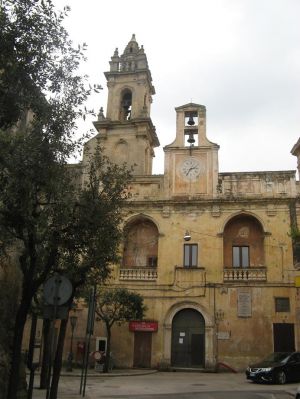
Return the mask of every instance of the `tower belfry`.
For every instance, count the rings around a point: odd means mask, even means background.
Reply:
[[[154,150],[159,144],[155,129],[150,117],[150,111],[152,100],[152,96],[155,92],[147,59],[143,46],[139,46],[134,35],[132,37],[125,48],[121,56],[116,48],[110,62],[110,70],[105,75],[107,82],[108,91],[107,110],[105,117],[102,110],[98,116],[98,120],[93,123],[99,134],[100,141],[111,161],[118,164],[125,162],[129,165],[134,165],[134,175],[148,175],[152,173],[152,160],[154,156]]]
[[[191,196],[208,197],[217,196],[218,172],[218,154],[219,146],[209,141],[206,135],[206,108],[202,105],[193,103],[189,103],[182,106],[176,107],[176,136],[174,141],[170,144],[164,147],[165,157],[165,186],[170,188],[170,195],[174,196],[179,195],[187,194]]]

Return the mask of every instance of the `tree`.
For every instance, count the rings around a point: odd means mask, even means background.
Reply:
[[[98,290],[96,298],[96,313],[100,320],[104,322],[107,332],[107,346],[103,372],[107,373],[109,369],[110,354],[111,346],[111,330],[113,325],[117,322],[123,322],[135,319],[139,320],[143,318],[146,308],[143,302],[143,299],[141,295],[130,291],[124,288],[107,289],[103,289]]]
[[[83,104],[93,88],[87,85],[85,76],[80,76],[77,72],[80,62],[84,59],[83,46],[74,49],[62,24],[68,9],[56,14],[51,0],[3,0],[1,4],[0,23],[0,237],[0,250],[4,253],[13,245],[15,256],[15,263],[22,275],[20,298],[17,302],[13,337],[11,343],[11,364],[7,398],[12,399],[16,398],[23,332],[26,320],[33,298],[47,278],[56,272],[64,273],[71,279],[74,288],[73,295],[90,279],[98,278],[101,282],[109,275],[109,263],[117,261],[117,250],[121,236],[120,225],[122,217],[120,208],[126,197],[124,193],[130,174],[126,169],[111,164],[102,154],[100,148],[90,156],[90,164],[84,168],[81,164],[71,167],[66,162],[81,146],[84,135],[75,140],[76,120],[88,113]],[[56,378],[51,389],[51,398],[55,398],[61,364],[61,354],[57,353],[55,373]],[[80,180],[84,174],[85,180]]]
[[[23,276],[21,298],[15,321],[11,378],[11,384],[17,380],[17,372],[19,363],[23,329],[32,300],[39,288],[52,273],[58,272],[67,276],[73,283],[73,297],[79,288],[89,281],[104,281],[109,273],[109,263],[118,261],[117,250],[121,237],[120,225],[122,217],[120,207],[125,199],[124,190],[128,181],[129,173],[122,168],[110,164],[99,152],[90,163],[89,176],[83,188],[77,188],[71,183],[66,169],[58,167],[59,175],[55,174],[55,181],[51,180],[51,189],[47,190],[48,181],[39,178],[39,173],[34,173],[35,167],[27,169],[26,174],[21,171],[21,160],[27,160],[31,153],[22,139],[21,149],[13,139],[14,147],[18,149],[9,159],[5,172],[0,173],[0,183],[4,189],[0,196],[0,215],[1,229],[10,234],[10,239],[19,243],[19,263]],[[56,363],[59,372],[61,365],[61,358],[57,358]],[[44,157],[45,167],[51,164]],[[56,170],[53,165],[48,169],[52,172]],[[58,372],[54,380],[58,382]],[[45,185],[41,189],[42,181]],[[31,146],[31,151],[36,147]]]
[[[68,210],[71,211],[66,218],[67,223],[63,225],[63,232],[60,236],[61,249],[58,270],[63,274],[69,277],[73,285],[73,295],[69,303],[71,307],[73,298],[81,294],[84,285],[90,285],[96,281],[103,283],[110,274],[110,263],[116,263],[119,259],[118,251],[122,236],[121,224],[123,216],[121,210],[127,198],[127,186],[131,173],[125,167],[112,164],[102,154],[99,146],[95,153],[90,156],[90,161],[86,171],[88,176],[84,187],[77,191],[76,200],[70,203]],[[56,353],[50,399],[55,399],[56,397],[59,374],[61,367],[63,345],[66,329],[67,320],[62,320],[59,335],[59,342],[61,350]]]
[[[87,77],[78,75],[77,70],[84,57],[85,44],[74,48],[67,32],[63,26],[63,22],[69,11],[69,7],[65,7],[62,12],[55,12],[54,7],[51,0],[1,0],[0,8],[0,128],[10,127],[20,121],[24,115],[24,111],[30,110],[36,115],[36,119],[46,118],[48,122],[48,133],[56,136],[66,144],[70,141],[68,150],[72,152],[76,143],[71,138],[76,127],[76,118],[85,114],[83,105],[92,87],[86,87]],[[48,120],[51,115],[52,121]],[[96,91],[99,86],[95,86]]]
[[[6,392],[9,367],[10,363],[10,357],[7,349],[11,343],[14,329],[14,321],[11,315],[15,314],[17,305],[16,300],[18,297],[20,291],[21,273],[10,265],[5,258],[0,258],[0,332],[0,384],[3,396],[0,395],[0,397],[6,397],[7,392]]]

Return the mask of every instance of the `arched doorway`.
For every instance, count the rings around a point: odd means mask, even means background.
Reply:
[[[175,367],[205,367],[205,322],[203,316],[197,311],[193,309],[183,309],[174,316],[172,323],[172,333],[171,356],[171,364]]]

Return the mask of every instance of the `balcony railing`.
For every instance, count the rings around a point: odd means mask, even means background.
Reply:
[[[120,269],[119,278],[121,280],[125,280],[146,281],[153,281],[157,279],[157,269],[155,268],[140,268],[136,267],[138,268],[132,268],[130,269],[126,268],[122,268]]]
[[[231,281],[229,282],[235,281],[239,282],[240,281],[266,281],[267,278],[266,267],[256,268],[248,267],[250,268],[228,268],[224,269],[224,282],[227,281]]]

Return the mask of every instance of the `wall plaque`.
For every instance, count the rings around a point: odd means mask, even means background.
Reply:
[[[251,297],[251,293],[249,292],[238,292],[238,302],[237,306],[238,310],[238,317],[251,317],[252,315]]]
[[[217,338],[220,340],[226,340],[230,339],[230,332],[228,331],[219,331],[217,334]]]

